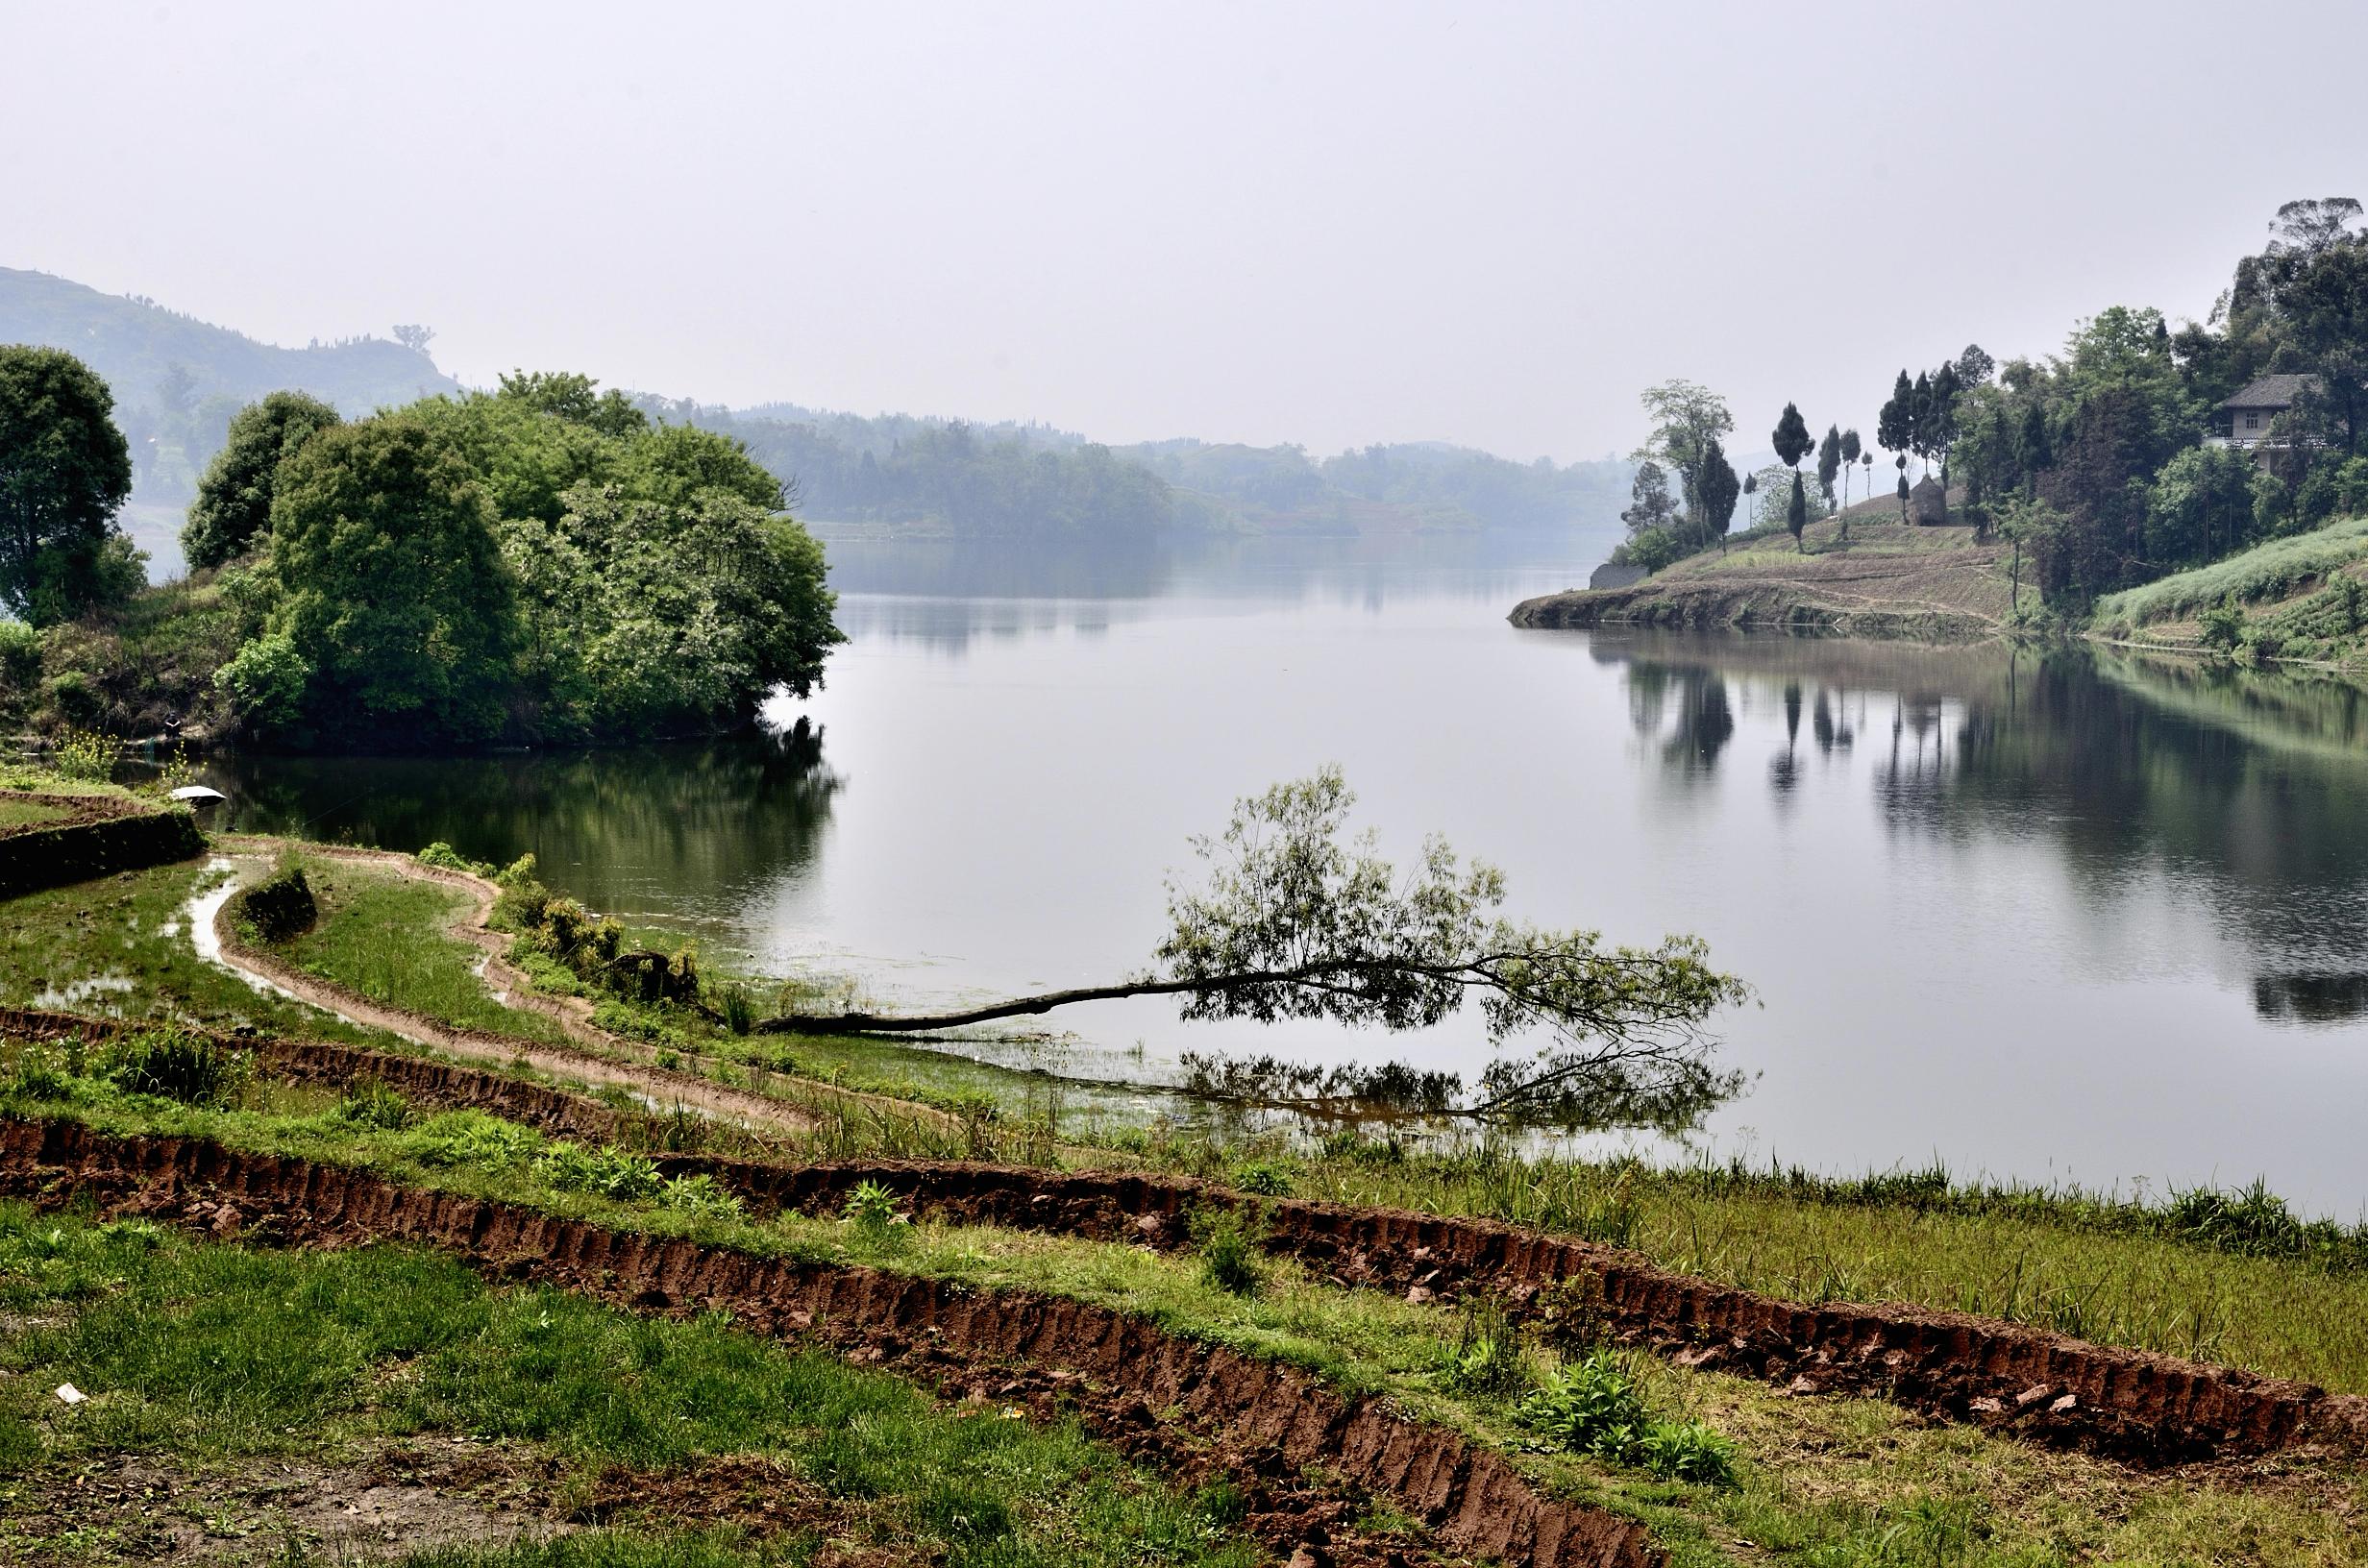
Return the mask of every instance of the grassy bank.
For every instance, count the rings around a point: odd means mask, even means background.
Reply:
[[[2368,1235],[2357,1227],[2300,1223],[2267,1193],[2198,1192],[2149,1206],[2070,1191],[1953,1186],[1944,1171],[1894,1173],[1854,1181],[1731,1165],[1671,1168],[1527,1156],[1504,1146],[1448,1149],[1347,1135],[1319,1145],[1199,1127],[1115,1125],[1064,1100],[1057,1083],[866,1041],[773,1041],[740,1036],[682,1009],[622,1011],[742,1083],[735,1061],[799,1069],[851,1088],[923,1095],[960,1113],[949,1122],[821,1093],[802,1095],[820,1126],[789,1154],[962,1158],[1145,1166],[1332,1200],[1492,1217],[1633,1248],[1665,1266],[1795,1300],[1900,1301],[2028,1322],[2084,1336],[2368,1392]],[[365,1037],[195,960],[175,921],[198,871],[169,868],[110,882],[95,897],[71,890],[16,901],[0,945],[0,1001],[59,1001],[352,1039]],[[546,1019],[494,1003],[469,970],[476,951],[446,934],[450,892],[397,883],[384,873],[336,867],[322,923],[305,942],[312,968],[429,1015],[506,1030]],[[96,978],[119,989],[64,993]],[[916,1086],[912,1066],[944,1069]]]
[[[68,1112],[106,1126],[202,1132],[243,1146],[367,1164],[419,1184],[484,1193],[624,1228],[695,1237],[757,1251],[1065,1295],[1149,1317],[1171,1332],[1282,1360],[1509,1453],[1542,1485],[1642,1519],[1681,1565],[1768,1559],[1808,1564],[2041,1564],[2084,1560],[2359,1563],[2368,1553],[2353,1523],[2365,1498],[2358,1473],[2298,1459],[2162,1476],[2042,1451],[1862,1400],[1790,1398],[1759,1383],[1617,1357],[1606,1368],[1644,1415],[1724,1454],[1725,1476],[1694,1481],[1661,1475],[1644,1451],[1573,1452],[1538,1402],[1587,1358],[1586,1345],[1514,1336],[1481,1313],[1327,1286],[1278,1263],[1233,1272],[1221,1235],[1182,1255],[988,1227],[900,1223],[882,1212],[769,1221],[617,1178],[628,1157],[564,1146],[478,1114],[409,1118],[399,1108],[251,1086],[241,1106],[209,1109],[125,1093],[100,1074],[55,1074],[42,1083],[14,1071],[7,1110]],[[203,1268],[171,1262],[178,1240],[144,1234],[136,1243],[165,1256],[150,1273],[99,1284],[65,1227],[15,1219],[0,1224],[6,1338],[11,1398],[37,1389],[54,1374],[102,1397],[71,1419],[128,1412],[105,1431],[207,1455],[318,1450],[435,1429],[547,1445],[571,1477],[594,1462],[665,1466],[703,1454],[759,1452],[805,1463],[797,1403],[778,1393],[784,1353],[737,1340],[718,1325],[634,1325],[542,1290],[484,1293],[451,1265],[384,1251],[299,1261],[202,1248]],[[59,1416],[35,1400],[0,1446],[36,1467],[55,1460]],[[311,1346],[243,1394],[239,1360],[292,1342]],[[710,1410],[675,1411],[667,1368],[680,1363]],[[270,1403],[283,1385],[310,1402],[299,1421]],[[591,1429],[563,1413],[576,1401],[601,1414]],[[77,1325],[94,1309],[111,1328],[86,1336]],[[213,1433],[188,1436],[185,1419],[211,1423]],[[926,1432],[897,1446],[930,1453]],[[996,1492],[1015,1510],[1033,1494]]]
[[[564,1041],[564,1032],[542,1012],[504,1005],[489,990],[481,974],[483,956],[475,946],[449,934],[453,923],[470,904],[467,894],[449,886],[407,878],[396,871],[316,856],[299,858],[320,909],[315,926],[276,946],[279,955],[308,972],[340,983],[370,998],[458,1026],[498,1032],[545,1042]]]
[[[1788,533],[1756,533],[1673,563],[1633,587],[1597,591],[1575,590],[1524,602],[1513,612],[1517,625],[1648,625],[1703,627],[1782,627],[1858,635],[1958,639],[1986,635],[2015,619],[2008,550],[1995,539],[1977,540],[1970,527],[1921,527],[1901,523],[1895,503],[1878,500],[1809,525],[1797,548]],[[2027,584],[2025,609],[2035,608]]]
[[[333,1559],[301,1514],[235,1501],[278,1460],[306,1459],[356,1493],[369,1471],[429,1468],[428,1454],[461,1441],[479,1461],[467,1482],[437,1494],[450,1531],[478,1541],[409,1562],[758,1563],[807,1561],[823,1544],[956,1564],[1169,1564],[1247,1568],[1258,1554],[1226,1531],[1223,1495],[1178,1496],[1064,1422],[1039,1427],[991,1409],[939,1407],[900,1380],[735,1334],[723,1321],[636,1318],[543,1287],[492,1290],[456,1261],[392,1247],[304,1255],[195,1244],[153,1225],[46,1218],[0,1208],[0,1297],[17,1327],[1,1334],[0,1556],[32,1565],[140,1560],[154,1526],[136,1516],[77,1518],[59,1499],[74,1476],[138,1457],[159,1465],[213,1553],[281,1563]],[[716,1501],[745,1519],[706,1529],[669,1526],[665,1499],[711,1481]],[[494,1505],[519,1489],[549,1500],[523,1517]],[[68,1381],[92,1398],[65,1408],[44,1391]],[[562,1545],[531,1537],[595,1527]]]
[[[227,880],[227,871],[201,863],[169,865],[14,897],[0,905],[0,1006],[62,1008],[129,1017],[172,1016],[230,1030],[243,1025],[279,1033],[394,1047],[401,1043],[249,984],[238,975],[199,956],[191,931],[192,904]]]
[[[2340,519],[2310,532],[2271,540],[2201,568],[2176,574],[2099,600],[2090,623],[2099,634],[2113,640],[2224,654],[2252,662],[2297,661],[2353,666],[2362,661],[2368,616],[2368,519]]]

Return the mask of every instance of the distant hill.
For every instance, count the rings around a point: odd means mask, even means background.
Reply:
[[[796,490],[800,511],[813,520],[879,526],[886,531],[955,536],[1120,534],[1176,531],[1327,535],[1616,528],[1633,471],[1625,460],[1517,463],[1468,448],[1430,442],[1370,447],[1320,459],[1294,444],[1255,447],[1181,438],[1113,447],[1044,424],[980,424],[898,413],[868,417],[777,403],[738,409],[645,397],[640,404],[654,417],[697,424],[735,436]]]
[[[1487,529],[1611,532],[1627,499],[1631,466],[1623,460],[1520,463],[1441,442],[1375,446],[1320,459],[1295,445],[1253,447],[1187,438],[1114,447],[1042,423],[985,423],[902,414],[865,416],[774,403],[736,409],[644,395],[637,400],[654,417],[706,426],[737,436],[794,490],[798,511],[813,520],[865,525],[886,533],[950,537],[1140,538],[1172,531],[1367,536]],[[74,351],[111,383],[137,476],[126,522],[160,576],[177,571],[179,515],[237,408],[274,389],[305,389],[353,415],[461,388],[421,350],[376,336],[283,349],[135,297],[112,296],[44,273],[0,268],[0,342],[31,342]]]
[[[229,420],[240,406],[275,389],[307,390],[353,415],[458,387],[425,353],[385,338],[364,337],[294,349],[274,346],[138,298],[108,295],[67,280],[37,272],[0,268],[0,343],[29,343],[64,349],[83,358],[110,383],[136,462],[136,501],[160,506],[185,503],[193,493],[196,476],[222,442]]]

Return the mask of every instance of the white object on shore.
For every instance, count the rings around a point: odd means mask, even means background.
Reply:
[[[75,1406],[86,1402],[89,1398],[69,1382],[59,1385],[54,1391],[56,1397],[62,1402],[69,1406]]]
[[[169,792],[170,798],[189,802],[208,802],[223,800],[229,798],[223,793],[206,786],[191,785],[175,789]]]

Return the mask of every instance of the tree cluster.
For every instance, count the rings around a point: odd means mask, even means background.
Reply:
[[[1896,382],[1877,435],[1886,448],[1941,462],[1943,478],[1958,479],[1976,525],[2000,527],[2014,544],[2017,582],[2026,553],[2036,584],[2049,600],[2073,604],[2359,510],[2368,492],[2362,424],[2368,417],[2368,243],[2357,200],[2335,198],[2292,202],[2280,208],[2262,252],[2243,258],[2208,321],[2173,329],[2157,309],[2112,306],[2077,325],[2060,355],[1993,367],[1971,350],[1951,366]],[[2304,395],[2253,450],[2206,442],[2230,433],[2215,406],[2258,376],[2303,375]]]
[[[688,426],[654,424],[630,402],[579,375],[505,376],[498,393],[431,399],[351,424],[301,395],[278,395],[242,413],[202,483],[183,538],[193,565],[221,567],[248,608],[249,633],[216,676],[242,721],[267,737],[294,745],[438,746],[497,740],[613,741],[740,726],[774,687],[809,692],[837,633],[819,545],[783,512],[782,487],[733,439]]]
[[[131,490],[133,468],[127,442],[112,419],[113,399],[106,383],[76,356],[56,349],[0,345],[0,606],[37,626],[52,625],[126,598],[142,579],[139,559],[114,520]]]
[[[1644,390],[1640,400],[1654,426],[1652,436],[1634,455],[1637,462],[1630,506],[1620,513],[1630,536],[1614,553],[1614,561],[1655,571],[1676,559],[1724,542],[1747,485],[1727,456],[1721,437],[1734,431],[1734,420],[1723,399],[1695,383],[1678,379]]]

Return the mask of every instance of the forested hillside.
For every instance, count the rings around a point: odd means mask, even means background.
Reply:
[[[775,404],[741,411],[645,397],[640,404],[656,418],[691,423],[734,435],[795,489],[801,514],[829,522],[876,524],[920,532],[972,535],[1221,531],[1325,534],[1492,528],[1557,529],[1615,520],[1626,496],[1632,465],[1623,460],[1516,463],[1476,450],[1436,443],[1373,446],[1323,459],[1294,444],[1260,447],[1182,438],[1111,448],[1042,424],[981,425],[896,414],[869,418]]]
[[[134,454],[136,501],[185,504],[208,459],[222,446],[231,419],[240,407],[271,391],[297,388],[333,404],[349,417],[458,387],[428,357],[424,329],[404,329],[411,343],[369,336],[294,349],[271,345],[136,297],[112,296],[50,274],[0,267],[0,343],[26,343],[70,351],[107,380],[115,400],[115,418]]]

